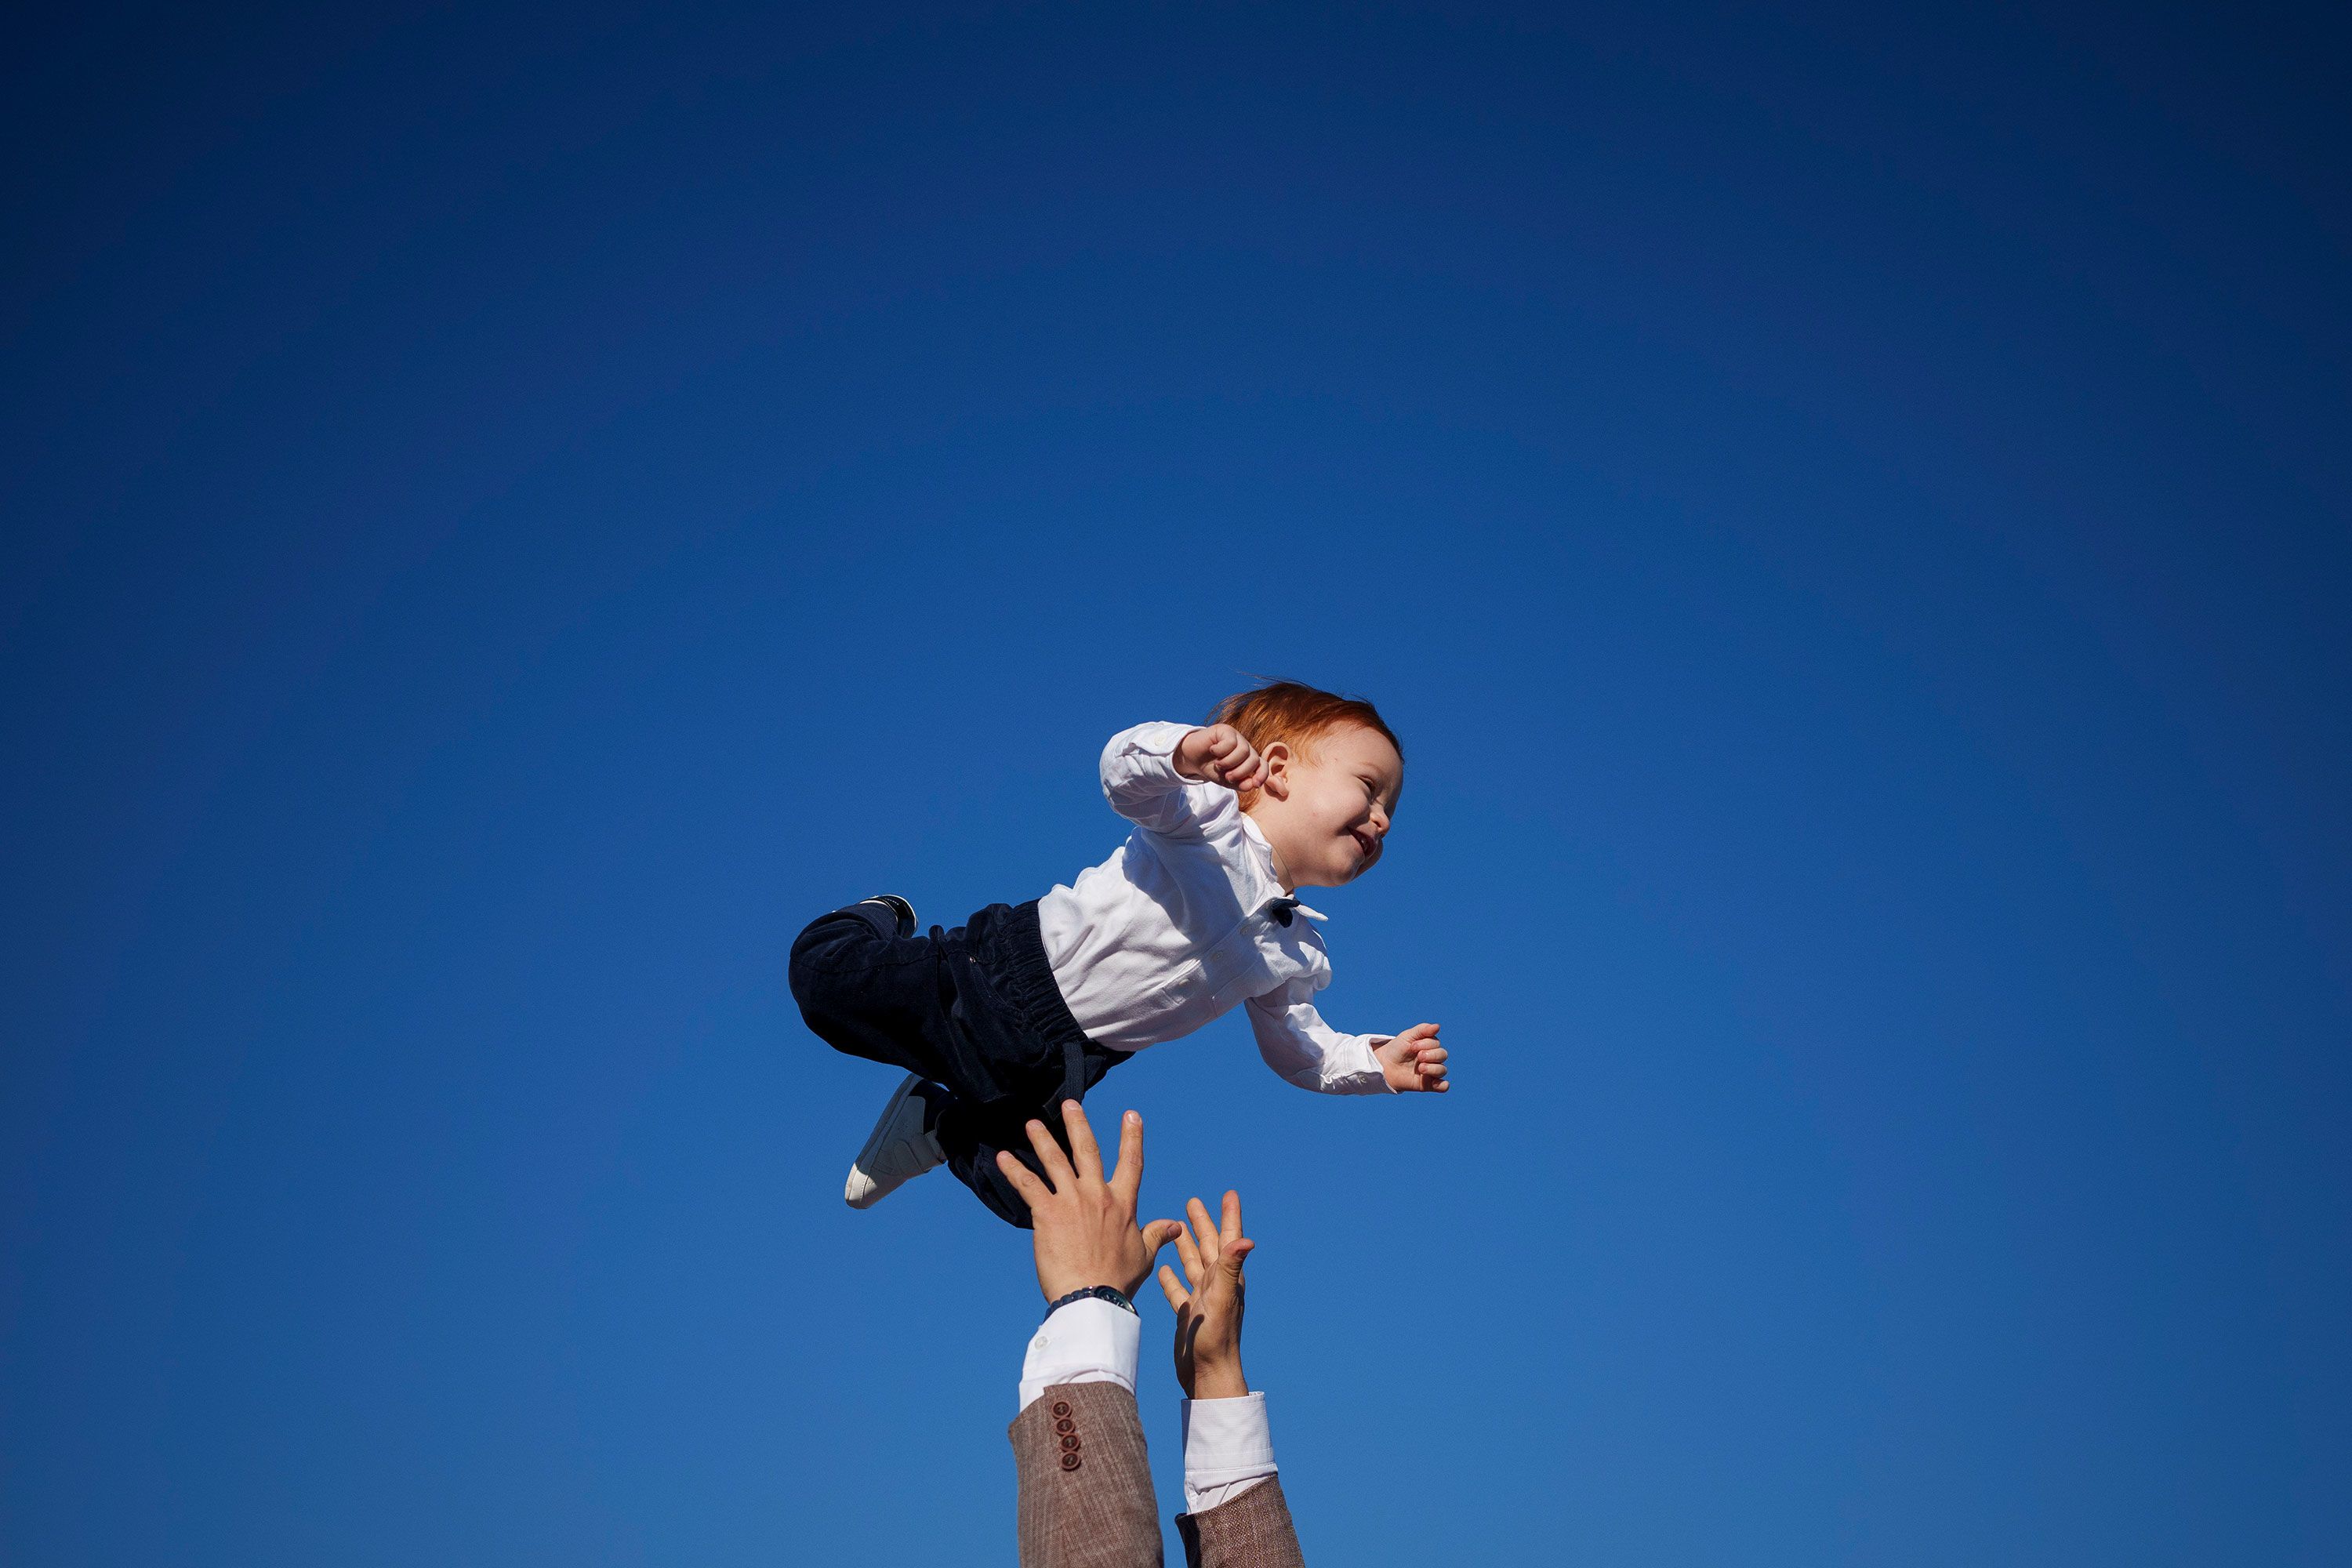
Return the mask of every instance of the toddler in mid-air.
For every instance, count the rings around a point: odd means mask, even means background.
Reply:
[[[1286,1080],[1334,1095],[1446,1090],[1446,1053],[1432,1023],[1393,1036],[1341,1034],[1322,1020],[1311,998],[1330,981],[1330,963],[1316,923],[1326,918],[1294,897],[1297,889],[1347,884],[1377,863],[1402,787],[1402,747],[1371,704],[1285,681],[1225,699],[1205,727],[1147,722],[1112,738],[1100,761],[1103,792],[1135,830],[1107,860],[1030,903],[987,906],[959,928],[920,934],[909,902],[882,894],[818,918],[793,942],[790,985],[811,1030],[839,1050],[907,1070],[847,1175],[846,1202],[865,1209],[915,1175],[944,1163],[1000,1217],[1026,1227],[1027,1206],[996,1166],[999,1150],[1038,1170],[1024,1125],[1040,1119],[1066,1147],[1061,1110],[1135,1051],[1187,1035],[1242,1004],[1265,1061]]]

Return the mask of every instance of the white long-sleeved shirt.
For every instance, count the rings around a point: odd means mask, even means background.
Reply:
[[[1055,1310],[1030,1339],[1022,1372],[1019,1408],[1024,1410],[1052,1386],[1087,1382],[1113,1382],[1134,1393],[1140,1334],[1137,1314],[1099,1299],[1085,1299]],[[1255,1391],[1240,1398],[1181,1402],[1181,1420],[1185,1449],[1184,1486],[1187,1511],[1197,1514],[1229,1500],[1276,1472],[1263,1392]]]
[[[1373,1049],[1391,1036],[1342,1034],[1322,1020],[1311,998],[1331,980],[1330,960],[1314,924],[1326,917],[1287,899],[1274,869],[1271,847],[1227,787],[1186,779],[1175,770],[1172,752],[1192,725],[1154,721],[1123,731],[1108,743],[1099,765],[1105,795],[1136,830],[1110,858],[1039,900],[1040,934],[1057,984],[1078,1026],[1103,1047],[1130,1052],[1191,1033],[1239,1005],[1244,1005],[1262,1056],[1278,1075],[1299,1087],[1340,1095],[1390,1092]]]

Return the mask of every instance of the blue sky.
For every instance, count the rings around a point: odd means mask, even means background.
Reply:
[[[35,23],[8,64],[5,264],[0,964],[0,1554],[29,1565],[1013,1562],[1008,1418],[1035,1293],[1024,1243],[942,1176],[852,1215],[839,1181],[892,1076],[809,1037],[783,990],[783,949],[813,913],[885,888],[941,921],[1064,881],[1118,841],[1092,772],[1107,735],[1280,673],[1372,696],[1406,741],[1410,784],[1383,866],[1325,907],[1343,1027],[1444,1024],[1458,1089],[1440,1101],[1329,1101],[1276,1080],[1234,1018],[1120,1068],[1097,1105],[1148,1116],[1151,1208],[1238,1185],[1258,1239],[1248,1348],[1309,1557],[1323,1563],[2323,1564],[2352,1539],[2352,1073],[2346,261],[2340,16],[1274,7],[80,13]],[[1148,1302],[1144,1405],[1166,1512],[1179,1497],[1166,1310]]]

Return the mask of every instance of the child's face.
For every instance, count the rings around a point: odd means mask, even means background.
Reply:
[[[1248,813],[1274,849],[1279,868],[1289,886],[1337,886],[1351,880],[1378,861],[1402,788],[1402,762],[1397,749],[1375,730],[1348,724],[1317,738],[1302,752],[1283,742],[1271,744],[1264,752],[1268,772],[1265,786]]]

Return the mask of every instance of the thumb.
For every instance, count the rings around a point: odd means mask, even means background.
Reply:
[[[1244,1261],[1255,1246],[1253,1240],[1244,1237],[1226,1244],[1219,1259],[1220,1265],[1227,1274],[1236,1279],[1240,1277]]]
[[[1177,1237],[1185,1229],[1181,1222],[1171,1219],[1154,1220],[1142,1229],[1141,1235],[1147,1247],[1154,1254]]]

